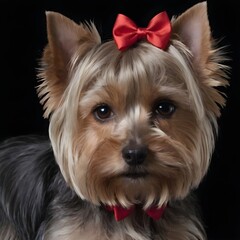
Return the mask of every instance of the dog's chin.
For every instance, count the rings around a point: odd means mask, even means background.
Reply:
[[[96,205],[102,204],[111,205],[119,204],[125,206],[130,206],[134,204],[141,204],[145,206],[149,206],[155,204],[156,202],[160,205],[168,202],[169,200],[181,198],[185,196],[189,190],[191,182],[182,172],[171,168],[163,168],[159,169],[159,166],[153,165],[149,166],[144,164],[136,166],[125,166],[117,168],[95,165],[91,165],[87,175],[75,176],[76,181],[72,185],[76,192],[81,198],[89,201]]]
[[[137,171],[129,170],[131,171],[126,171],[111,177],[105,177],[97,180],[88,184],[86,191],[82,191],[82,198],[87,200],[95,205],[119,205],[129,207],[135,204],[140,204],[144,206],[153,204],[159,201],[160,195],[159,189],[151,184],[153,180],[148,172],[144,171]]]
[[[109,185],[104,189],[110,194],[108,200],[114,204],[116,203],[128,207],[135,204],[140,204],[145,207],[149,207],[151,205],[156,205],[166,203],[169,199],[169,195],[161,191],[161,187],[158,186],[162,184],[157,183],[156,178],[146,171],[147,170],[139,169],[134,171],[133,169],[129,169],[119,175],[115,178],[111,180],[111,188]],[[115,193],[112,195],[113,191]]]

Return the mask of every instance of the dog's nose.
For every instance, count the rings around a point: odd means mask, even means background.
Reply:
[[[122,155],[125,161],[128,165],[133,166],[139,165],[143,163],[147,156],[148,151],[147,146],[140,144],[134,144],[132,143],[124,147],[122,151]]]

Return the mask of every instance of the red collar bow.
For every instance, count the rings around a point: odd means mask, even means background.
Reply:
[[[134,211],[135,207],[136,206],[129,207],[131,208],[126,208],[119,206],[105,206],[105,208],[109,211],[113,211],[116,221],[118,221],[122,220],[127,217]],[[163,206],[159,208],[155,206],[153,207],[151,207],[146,210],[144,210],[148,216],[149,216],[155,220],[159,220],[161,217],[166,207],[166,205],[163,205]]]
[[[119,50],[124,50],[129,47],[142,38],[146,38],[150,43],[159,48],[164,50],[167,46],[170,38],[171,30],[171,24],[168,17],[167,13],[165,11],[158,14],[150,20],[149,24],[148,24],[147,28],[140,28],[130,19],[126,16],[122,14],[118,14],[113,29],[113,36]]]

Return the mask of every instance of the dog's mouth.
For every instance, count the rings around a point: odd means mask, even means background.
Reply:
[[[138,173],[139,172],[134,173],[131,172],[129,173],[122,174],[124,175],[122,176],[133,179],[144,178],[148,175],[147,174],[146,172],[142,172]]]
[[[126,178],[135,179],[145,178],[148,174],[148,172],[144,170],[140,169],[132,169],[128,170],[129,171],[123,173],[122,176]]]

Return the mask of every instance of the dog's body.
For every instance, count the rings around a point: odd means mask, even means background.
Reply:
[[[47,12],[48,39],[49,43],[44,52],[40,76],[42,81],[38,89],[38,93],[45,110],[45,117],[50,117],[50,140],[34,136],[18,137],[4,141],[0,147],[0,240],[7,240],[154,240],[198,240],[206,238],[204,229],[191,196],[191,191],[196,188],[206,173],[214,146],[214,141],[217,131],[217,119],[220,115],[220,106],[224,106],[225,100],[216,87],[227,85],[225,67],[220,63],[223,59],[219,50],[215,49],[211,38],[205,3],[199,3],[177,18],[172,20],[172,32],[169,44],[161,49],[143,40],[123,51],[118,50],[114,41],[102,43],[94,25],[78,25],[60,14]]]
[[[109,239],[113,240],[128,239],[175,239],[176,233],[179,239],[200,239],[204,231],[197,216],[191,199],[186,199],[183,201],[174,201],[170,203],[162,221],[155,221],[151,219],[141,211],[123,221],[118,222],[114,220],[113,214],[103,207],[95,206],[87,202],[80,199],[67,185],[63,178],[55,161],[50,143],[47,139],[37,136],[30,136],[28,137],[19,137],[8,140],[1,148],[1,167],[4,163],[4,168],[1,169],[1,180],[7,188],[5,194],[1,196],[3,205],[7,207],[8,211],[0,209],[1,223],[1,232],[0,239],[19,239],[30,240],[34,239],[38,240],[42,239],[47,240],[53,239],[64,240],[75,240],[79,239],[104,240]],[[8,157],[14,154],[15,158],[11,157],[10,162]],[[5,222],[2,218],[9,219]],[[5,178],[2,177],[4,173]]]

